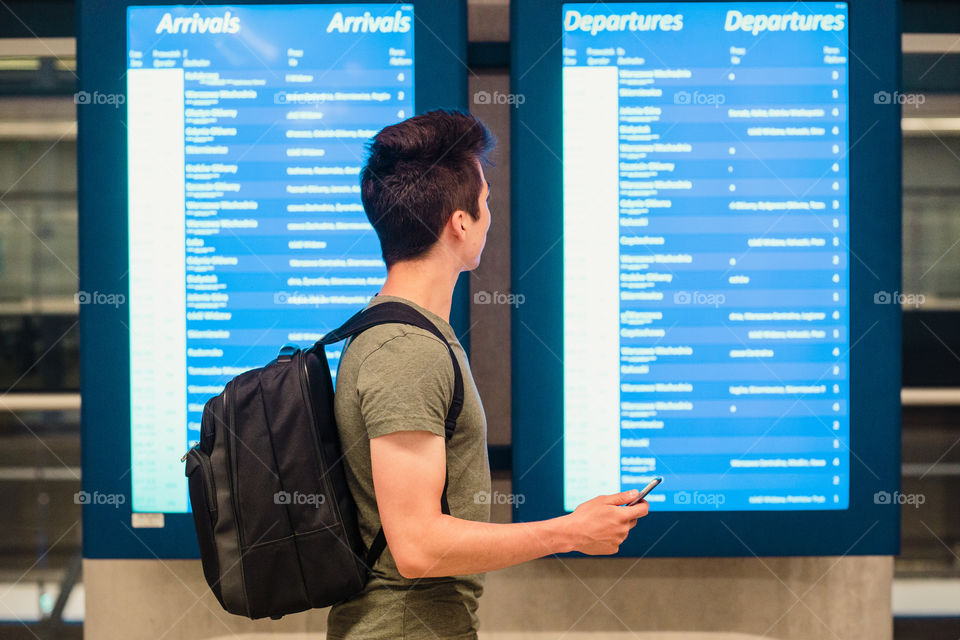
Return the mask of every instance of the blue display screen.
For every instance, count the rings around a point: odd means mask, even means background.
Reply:
[[[656,510],[768,510],[847,509],[849,500],[849,450],[848,161],[848,19],[846,2],[579,3],[562,5],[563,124],[564,507],[568,509],[613,487],[640,488],[658,474],[665,481],[647,498]]]
[[[383,283],[386,274],[377,239],[360,205],[359,176],[367,140],[382,127],[414,114],[414,16],[412,4],[376,4],[129,7],[127,14],[127,90],[132,504],[134,511],[176,513],[190,510],[180,456],[198,437],[203,404],[237,374],[270,361],[283,343],[309,345],[364,305]],[[340,353],[328,350],[334,369]]]

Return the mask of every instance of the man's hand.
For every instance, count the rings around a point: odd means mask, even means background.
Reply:
[[[615,494],[599,496],[579,505],[572,514],[567,515],[569,531],[573,542],[573,550],[590,555],[604,555],[616,553],[639,518],[648,514],[649,506],[645,500],[633,506],[621,506],[635,499],[639,493],[636,489]]]

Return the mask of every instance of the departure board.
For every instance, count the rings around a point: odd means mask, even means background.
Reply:
[[[664,476],[664,483],[647,498],[655,511],[823,510],[848,508],[850,478],[849,363],[848,27],[847,4],[834,2],[644,3],[567,3],[562,9],[562,63],[563,251],[563,503],[568,511],[595,495],[644,486],[653,476]]]

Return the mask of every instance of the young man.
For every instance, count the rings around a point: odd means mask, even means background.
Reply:
[[[379,239],[388,271],[386,282],[371,304],[392,300],[408,304],[431,320],[451,344],[462,371],[465,397],[454,435],[445,447],[444,418],[452,399],[454,374],[447,346],[432,333],[408,325],[390,324],[368,329],[349,344],[341,358],[336,385],[335,412],[344,450],[349,485],[358,505],[361,532],[368,547],[382,524],[388,546],[373,568],[371,580],[359,595],[332,608],[328,620],[329,639],[476,639],[478,597],[482,594],[482,573],[555,553],[578,551],[588,554],[614,554],[638,519],[648,512],[646,501],[632,507],[620,506],[636,497],[637,491],[601,496],[579,506],[572,514],[536,523],[490,524],[487,499],[490,489],[485,417],[464,350],[448,322],[454,285],[460,273],[478,267],[491,219],[487,204],[489,189],[481,167],[494,142],[485,125],[467,113],[435,111],[386,127],[374,137],[361,178],[362,202]],[[442,514],[441,497],[446,477],[450,515]]]

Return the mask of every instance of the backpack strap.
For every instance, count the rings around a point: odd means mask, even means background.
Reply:
[[[464,389],[462,373],[459,364],[450,344],[440,330],[425,316],[409,305],[402,303],[389,301],[373,305],[358,312],[337,329],[328,333],[313,346],[314,350],[358,335],[369,328],[384,324],[408,324],[430,332],[446,345],[453,365],[454,379],[453,397],[444,421],[445,443],[448,443],[454,434],[457,420],[463,407],[464,399]],[[386,547],[386,539],[382,526],[372,542],[365,560],[366,565],[370,570]],[[441,497],[441,512],[449,516],[450,512],[447,497],[449,478],[445,476],[445,482]]]

